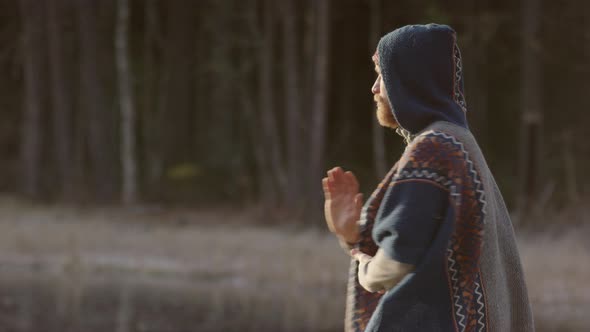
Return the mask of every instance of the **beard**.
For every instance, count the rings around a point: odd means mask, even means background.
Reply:
[[[399,125],[395,119],[392,111],[388,101],[378,95],[374,95],[374,99],[376,103],[377,111],[376,109],[377,117],[378,121],[381,126],[387,127],[395,129],[399,127]]]

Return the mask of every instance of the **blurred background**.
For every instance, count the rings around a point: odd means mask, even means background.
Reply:
[[[590,164],[587,128],[590,117],[590,1],[492,0],[332,0],[0,0],[0,113],[0,331],[342,331],[348,260],[324,225],[321,180],[327,169],[338,165],[357,174],[366,197],[404,150],[401,138],[376,123],[370,88],[375,78],[371,57],[381,35],[406,24],[438,22],[451,25],[458,33],[463,59],[468,120],[512,212],[538,331],[579,331],[590,326],[590,243],[590,180],[583,177]]]

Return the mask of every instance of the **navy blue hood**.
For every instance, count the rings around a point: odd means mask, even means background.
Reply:
[[[456,42],[456,32],[447,25],[429,24],[405,26],[389,33],[380,39],[377,50],[379,65],[394,116],[401,128],[415,134],[434,122],[439,121],[446,121],[467,128],[466,109],[463,87],[463,76],[460,52]]]

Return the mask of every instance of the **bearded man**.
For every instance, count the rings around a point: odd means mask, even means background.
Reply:
[[[446,25],[429,24],[406,26],[385,35],[380,41],[373,57],[377,78],[371,90],[377,105],[377,117],[381,125],[395,129],[405,138],[407,146],[401,157],[364,204],[356,177],[338,167],[331,169],[323,180],[326,220],[329,228],[352,255],[346,313],[346,331],[499,331],[534,331],[533,319],[511,220],[499,189],[467,124],[461,58],[455,31]]]

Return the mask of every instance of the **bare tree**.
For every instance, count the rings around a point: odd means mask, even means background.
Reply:
[[[217,143],[217,148],[208,153],[208,163],[216,168],[230,170],[229,174],[236,174],[241,171],[236,167],[239,162],[239,152],[237,146],[238,129],[234,130],[233,123],[240,116],[232,111],[235,98],[228,98],[228,93],[232,88],[232,82],[237,81],[243,69],[239,69],[231,56],[239,51],[237,36],[236,32],[232,33],[231,28],[235,15],[231,15],[236,9],[236,3],[232,1],[217,1],[211,7],[211,15],[207,20],[208,28],[215,31],[213,42],[209,47],[211,57],[210,64],[212,89],[210,99],[216,111],[209,114],[209,140]],[[252,61],[242,57],[241,65]],[[228,159],[228,154],[234,157]]]
[[[60,194],[63,198],[69,199],[73,198],[74,192],[74,184],[76,177],[72,175],[78,172],[74,171],[75,165],[72,155],[72,109],[71,104],[72,96],[70,92],[70,84],[66,78],[64,64],[64,53],[62,47],[62,30],[59,23],[62,22],[63,1],[57,0],[47,0],[47,26],[49,55],[48,59],[50,63],[50,76],[53,113],[53,137],[54,137],[57,177]]]
[[[132,84],[132,78],[129,61],[128,38],[129,5],[127,0],[118,0],[115,44],[119,89],[119,97],[121,117],[121,146],[122,178],[122,200],[124,204],[131,204],[136,202],[138,198],[137,185],[137,173],[135,119],[135,111],[133,99]]]
[[[194,43],[190,42],[192,34],[193,8],[198,2],[183,0],[177,0],[166,3],[164,35],[162,48],[163,52],[160,76],[158,82],[158,106],[156,122],[158,135],[160,140],[158,152],[163,160],[163,165],[157,168],[164,173],[166,168],[185,162],[192,156],[193,148],[193,142],[191,138],[193,134],[193,74],[191,70],[194,57]],[[158,174],[159,178],[164,174]]]
[[[309,165],[310,165],[308,189],[308,197],[311,201],[311,208],[312,214],[319,213],[321,204],[321,196],[320,181],[323,173],[325,152],[326,128],[328,84],[330,41],[330,0],[313,1],[315,16],[315,41],[313,65],[313,89],[311,111],[311,140],[309,148],[311,158]]]
[[[31,0],[20,0],[20,7],[23,20],[23,43],[22,47],[23,61],[24,83],[23,117],[22,121],[20,153],[22,174],[22,192],[28,196],[35,197],[40,194],[41,138],[41,119],[43,98],[42,61],[43,30],[41,24],[43,17],[43,3],[37,3]]]
[[[302,103],[300,68],[298,56],[300,50],[298,40],[300,36],[299,30],[296,24],[297,13],[295,4],[293,0],[285,0],[282,2],[283,36],[282,35],[283,44],[284,70],[283,74],[285,87],[285,112],[287,183],[288,190],[286,198],[286,203],[291,210],[299,209],[301,203],[300,199],[306,182],[302,181],[304,168],[303,167],[304,163],[302,159],[303,154],[302,135]]]
[[[100,64],[99,57],[99,44],[97,20],[98,9],[101,2],[94,0],[80,0],[76,2],[78,6],[78,21],[80,37],[80,109],[87,114],[89,154],[92,172],[92,183],[97,200],[112,200],[116,192],[117,182],[114,130],[111,111],[106,105],[105,91],[99,73]]]
[[[526,214],[532,206],[536,194],[539,190],[539,173],[541,149],[542,110],[541,105],[541,68],[539,59],[540,47],[539,29],[540,13],[540,0],[523,0],[522,7],[522,57],[521,61],[522,69],[521,75],[522,91],[522,120],[519,170],[521,182],[518,203],[519,212]]]
[[[384,176],[387,170],[387,160],[385,155],[384,128],[379,123],[376,117],[373,117],[372,126],[373,151],[374,167],[378,179]],[[382,0],[370,0],[370,29],[369,48],[374,53],[382,33],[382,18],[381,14],[382,8]]]
[[[144,62],[143,63],[143,102],[141,116],[142,124],[143,152],[145,160],[145,182],[146,186],[145,191],[152,195],[157,189],[157,185],[160,179],[162,172],[163,163],[160,133],[158,129],[158,112],[161,108],[157,107],[159,94],[157,93],[158,81],[157,61],[155,53],[161,47],[160,22],[157,9],[157,0],[146,0],[144,10],[144,19],[145,23],[144,28],[143,51]]]
[[[487,70],[488,64],[488,47],[491,39],[496,32],[501,22],[501,18],[494,14],[490,13],[488,0],[474,2],[469,2],[470,14],[466,16],[465,23],[467,28],[460,41],[462,43],[461,47],[464,51],[462,55],[465,64],[464,66],[466,98],[469,111],[467,115],[480,144],[484,148],[488,147],[489,140],[489,130],[488,101],[489,97],[488,74]]]
[[[259,36],[257,51],[258,96],[259,112],[255,122],[251,124],[252,137],[254,137],[254,147],[258,171],[260,196],[264,206],[275,207],[281,204],[286,194],[286,178],[282,161],[281,138],[275,112],[275,97],[278,91],[273,83],[275,71],[274,54],[276,33],[275,35],[276,6],[274,0],[261,0],[260,4],[262,8],[261,13],[262,19],[260,20],[255,9],[250,21],[251,32],[252,36]],[[261,20],[261,27],[256,23]]]

